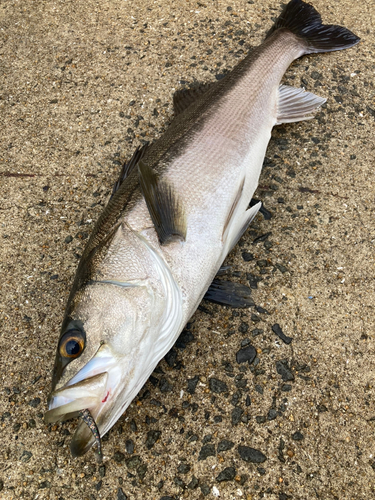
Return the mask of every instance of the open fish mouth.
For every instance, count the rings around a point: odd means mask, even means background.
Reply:
[[[113,405],[113,398],[118,387],[119,369],[115,359],[111,354],[108,346],[103,345],[92,359],[65,385],[52,393],[49,400],[49,408],[45,415],[44,419],[47,424],[79,417],[83,418],[79,423],[70,445],[73,456],[80,456],[86,453],[96,441],[100,451],[100,438],[108,429],[108,423],[111,419],[111,409]]]
[[[49,402],[49,409],[45,414],[44,419],[46,423],[51,423],[59,421],[64,421],[78,416],[79,412],[85,409],[89,409],[92,414],[97,413],[95,410],[100,404],[105,395],[108,376],[108,372],[104,372],[76,383],[62,388],[53,393]]]
[[[45,415],[45,422],[50,423],[58,421],[64,421],[72,418],[79,417],[83,419],[79,423],[70,445],[72,455],[76,457],[84,454],[96,441],[98,455],[98,459],[101,460],[101,456],[100,433],[96,421],[100,413],[105,397],[108,378],[108,373],[104,372],[94,376],[55,391],[52,396],[49,403],[49,409]]]

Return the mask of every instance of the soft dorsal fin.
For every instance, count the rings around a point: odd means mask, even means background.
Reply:
[[[163,245],[177,238],[185,240],[186,236],[186,224],[183,212],[177,196],[174,192],[172,187],[166,182],[160,179],[153,169],[146,165],[143,161],[139,161],[138,165],[140,184],[149,212],[160,242]]]
[[[190,88],[186,88],[176,91],[173,96],[173,100],[174,110],[175,116],[179,115],[193,103],[195,102],[210,88],[214,85],[215,81],[214,83],[200,84]]]
[[[119,177],[115,184],[113,188],[112,196],[114,195],[126,178],[135,167],[138,163],[143,157],[148,147],[148,143],[142,146],[143,147],[138,146],[133,155],[129,161],[124,163],[121,170]]]

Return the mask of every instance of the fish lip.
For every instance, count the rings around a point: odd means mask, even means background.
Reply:
[[[78,412],[84,409],[99,408],[102,399],[107,387],[108,376],[108,372],[102,372],[72,384],[68,384],[54,392],[49,397],[48,406],[48,410],[45,414],[44,419],[46,423],[50,423],[58,421],[64,421],[79,415]],[[79,393],[84,394],[82,397]]]

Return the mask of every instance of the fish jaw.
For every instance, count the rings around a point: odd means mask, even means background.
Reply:
[[[123,373],[120,360],[113,355],[108,345],[102,345],[95,356],[64,386],[55,391],[50,395],[48,409],[45,415],[45,422],[49,423],[66,420],[78,416],[83,409],[88,409],[98,427],[101,437],[114,423],[118,417],[114,410],[115,404],[123,388]],[[85,423],[81,421],[71,443],[72,452],[74,456],[83,455],[94,443],[93,435]]]

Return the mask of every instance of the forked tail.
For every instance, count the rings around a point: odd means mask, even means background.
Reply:
[[[305,42],[305,54],[340,50],[348,48],[358,43],[361,39],[347,29],[343,27],[335,25],[324,25],[320,15],[313,6],[301,0],[291,0],[286,6],[267,35],[267,38],[278,29],[286,29],[290,31],[300,38]]]

